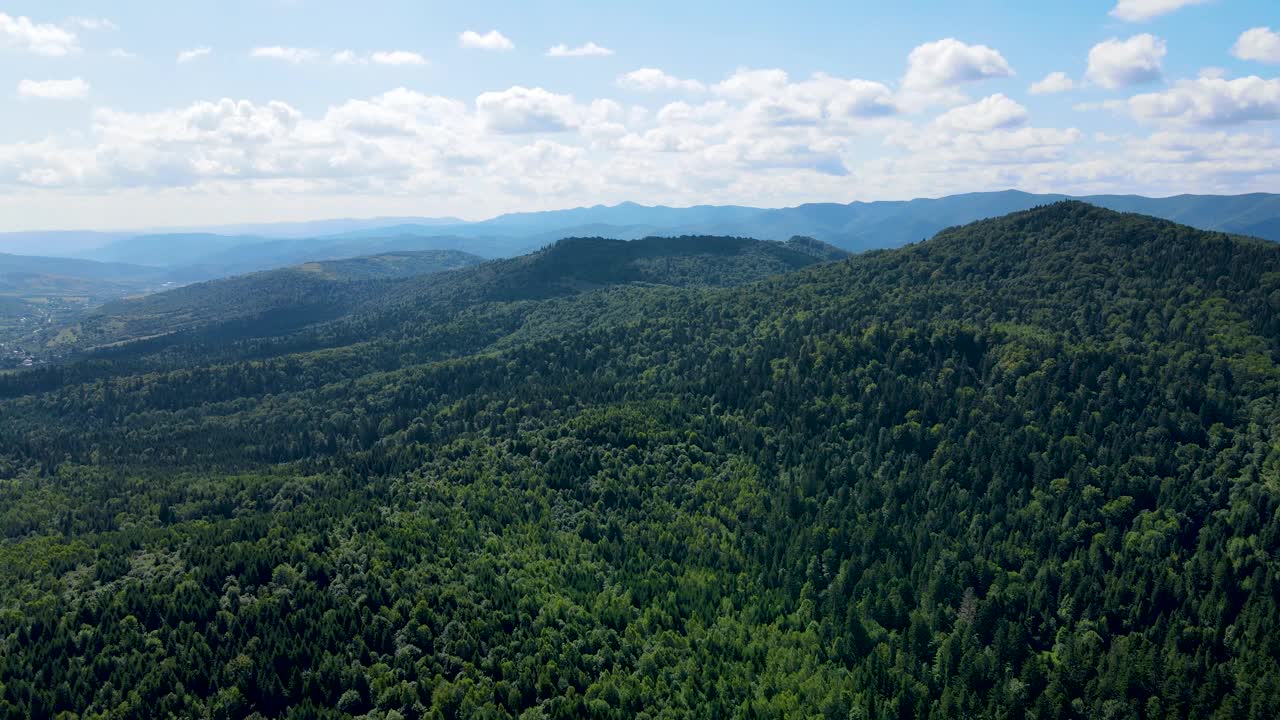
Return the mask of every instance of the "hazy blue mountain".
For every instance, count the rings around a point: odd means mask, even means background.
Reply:
[[[136,236],[138,232],[56,231],[0,232],[0,252],[27,255],[66,257],[82,256],[86,253],[114,242]]]
[[[249,235],[280,239],[318,237],[398,225],[435,226],[465,224],[464,220],[454,217],[437,218],[410,216],[390,216],[362,219],[348,218],[287,222],[250,223],[166,228],[165,233],[208,233],[224,235]]]
[[[536,245],[573,235],[599,235],[628,239],[654,235],[726,235],[781,240],[797,235],[810,236],[851,251],[895,247],[927,238],[946,228],[1072,198],[1061,194],[1035,194],[1012,190],[900,201],[807,204],[789,208],[765,209],[738,206],[652,207],[629,203],[536,213],[512,213],[474,224],[425,226],[413,224],[348,233],[352,237],[371,237],[386,234],[447,234],[460,237],[482,236],[510,238],[512,247],[519,247],[518,237]],[[1109,209],[1147,214],[1205,229],[1249,234],[1280,242],[1280,195],[1254,194],[1237,196],[1178,196],[1167,198],[1149,198],[1138,196],[1090,196],[1075,198]]]
[[[1277,224],[1280,220],[1280,195],[1261,193],[1231,196],[1197,195],[1182,195],[1165,198],[1150,198],[1133,195],[1100,195],[1080,198],[1093,204],[1115,210],[1154,215],[1185,224],[1217,230],[1243,232],[1245,228],[1258,227],[1263,232],[1273,233],[1265,239],[1280,240],[1280,234],[1276,234]]]
[[[336,231],[328,234],[281,238],[258,234],[170,233],[108,238],[105,245],[71,254],[92,259],[176,268],[174,280],[182,282],[219,277],[305,262],[398,251],[457,250],[490,258],[511,257],[548,245],[563,237],[596,236],[630,240],[653,236],[737,236],[780,241],[795,236],[809,236],[850,251],[897,247],[931,237],[940,230],[1065,199],[1066,195],[1034,194],[1010,190],[900,201],[807,204],[789,208],[767,209],[738,206],[698,206],[679,208],[622,203],[544,212],[511,213],[480,222],[464,223],[448,218],[387,218],[368,220],[327,220],[308,223],[230,226],[238,230],[267,230],[277,233]],[[1184,195],[1166,198],[1108,195],[1076,198],[1109,209],[1147,214],[1204,229],[1226,231],[1280,241],[1280,194],[1252,194],[1235,196]],[[66,234],[80,242],[103,242],[106,235],[86,240],[84,235]],[[47,243],[56,245],[57,238],[50,236]]]
[[[76,258],[58,257],[49,257],[0,253],[0,274],[27,273],[73,277],[102,280],[150,280],[160,276],[161,272],[153,267],[123,263],[101,262]]]
[[[238,247],[268,242],[268,238],[244,235],[222,235],[207,233],[166,233],[135,236],[115,241],[103,247],[92,250],[84,255],[91,259],[108,262],[122,262],[161,267],[197,264],[205,257],[216,252]]]
[[[739,206],[718,206],[702,205],[683,208],[674,208],[662,206],[645,206],[629,201],[611,206],[598,205],[590,207],[541,212],[508,214],[474,224],[487,230],[529,233],[553,231],[562,227],[585,226],[596,224],[621,225],[646,225],[664,227],[683,225],[712,225],[747,220],[760,214],[762,209]]]

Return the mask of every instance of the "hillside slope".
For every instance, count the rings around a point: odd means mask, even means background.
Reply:
[[[111,347],[115,357],[134,352],[125,342],[158,339],[135,349],[140,354],[186,341],[171,334],[199,330],[206,342],[224,347],[238,340],[295,334],[306,327],[343,320],[347,329],[336,330],[344,339],[368,331],[370,322],[379,327],[396,324],[408,332],[425,316],[438,317],[478,303],[564,296],[608,286],[642,283],[676,286],[721,286],[741,284],[845,255],[841,250],[802,237],[786,243],[735,238],[687,237],[622,241],[599,238],[569,238],[523,257],[482,263],[481,258],[456,251],[425,251],[310,263],[301,266],[190,285],[168,292],[109,304],[66,326],[53,325],[42,335],[49,351],[64,354]],[[322,328],[299,341],[312,346],[332,344],[325,336],[336,331]],[[434,274],[445,270],[459,270],[445,275]]]
[[[408,298],[302,332],[313,345],[239,340],[243,353],[162,370],[126,356],[0,379],[0,638],[12,638],[0,658],[0,710],[9,715],[104,714],[511,717],[1145,718],[1276,717],[1280,712],[1280,404],[1280,246],[1067,202],[957,228],[907,248],[866,254],[727,287],[600,283],[599,278],[645,272],[646,264],[599,262],[608,241],[567,241],[534,256],[457,271],[470,295],[454,305]]]
[[[483,261],[479,257],[456,251],[423,251],[307,263],[298,266],[193,284],[164,292],[108,303],[64,327],[52,326],[45,334],[45,345],[54,352],[81,351],[211,326],[233,326],[238,336],[269,335],[340,317],[371,297],[386,291],[394,281],[466,267]]]

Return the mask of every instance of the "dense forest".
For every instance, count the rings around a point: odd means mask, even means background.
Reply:
[[[396,281],[332,316],[267,329],[233,321],[100,350],[48,369],[0,376],[0,717],[525,718],[1280,718],[1280,246],[1069,201],[948,230],[918,245],[846,258],[811,240],[764,244],[728,238],[564,241],[525,257]]]

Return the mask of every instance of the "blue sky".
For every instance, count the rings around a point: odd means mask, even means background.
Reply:
[[[1054,192],[1225,193],[1280,190],[1280,7],[1272,0],[1109,0],[1094,2],[519,2],[436,3],[419,0],[117,0],[111,3],[46,0],[0,1],[0,229],[143,227],[397,214],[481,217],[506,212],[624,201],[671,204],[726,203],[777,206],[804,202],[890,199],[1007,188]]]

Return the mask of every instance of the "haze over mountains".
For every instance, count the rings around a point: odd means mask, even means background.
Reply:
[[[1004,191],[902,201],[807,204],[789,208],[767,209],[738,206],[649,207],[632,203],[541,212],[507,214],[479,222],[462,222],[452,218],[385,218],[228,226],[148,233],[0,233],[0,252],[64,256],[165,266],[188,265],[221,266],[234,258],[224,254],[231,250],[283,264],[392,250],[459,249],[490,257],[513,256],[563,237],[603,236],[627,239],[658,235],[711,235],[783,240],[796,235],[810,236],[851,251],[898,246],[930,237],[941,229],[1069,198],[1065,195]],[[1259,193],[1233,196],[1194,195],[1154,198],[1131,195],[1101,195],[1075,198],[1100,207],[1164,218],[1196,227],[1280,240],[1280,195]],[[418,247],[398,246],[417,241]]]

